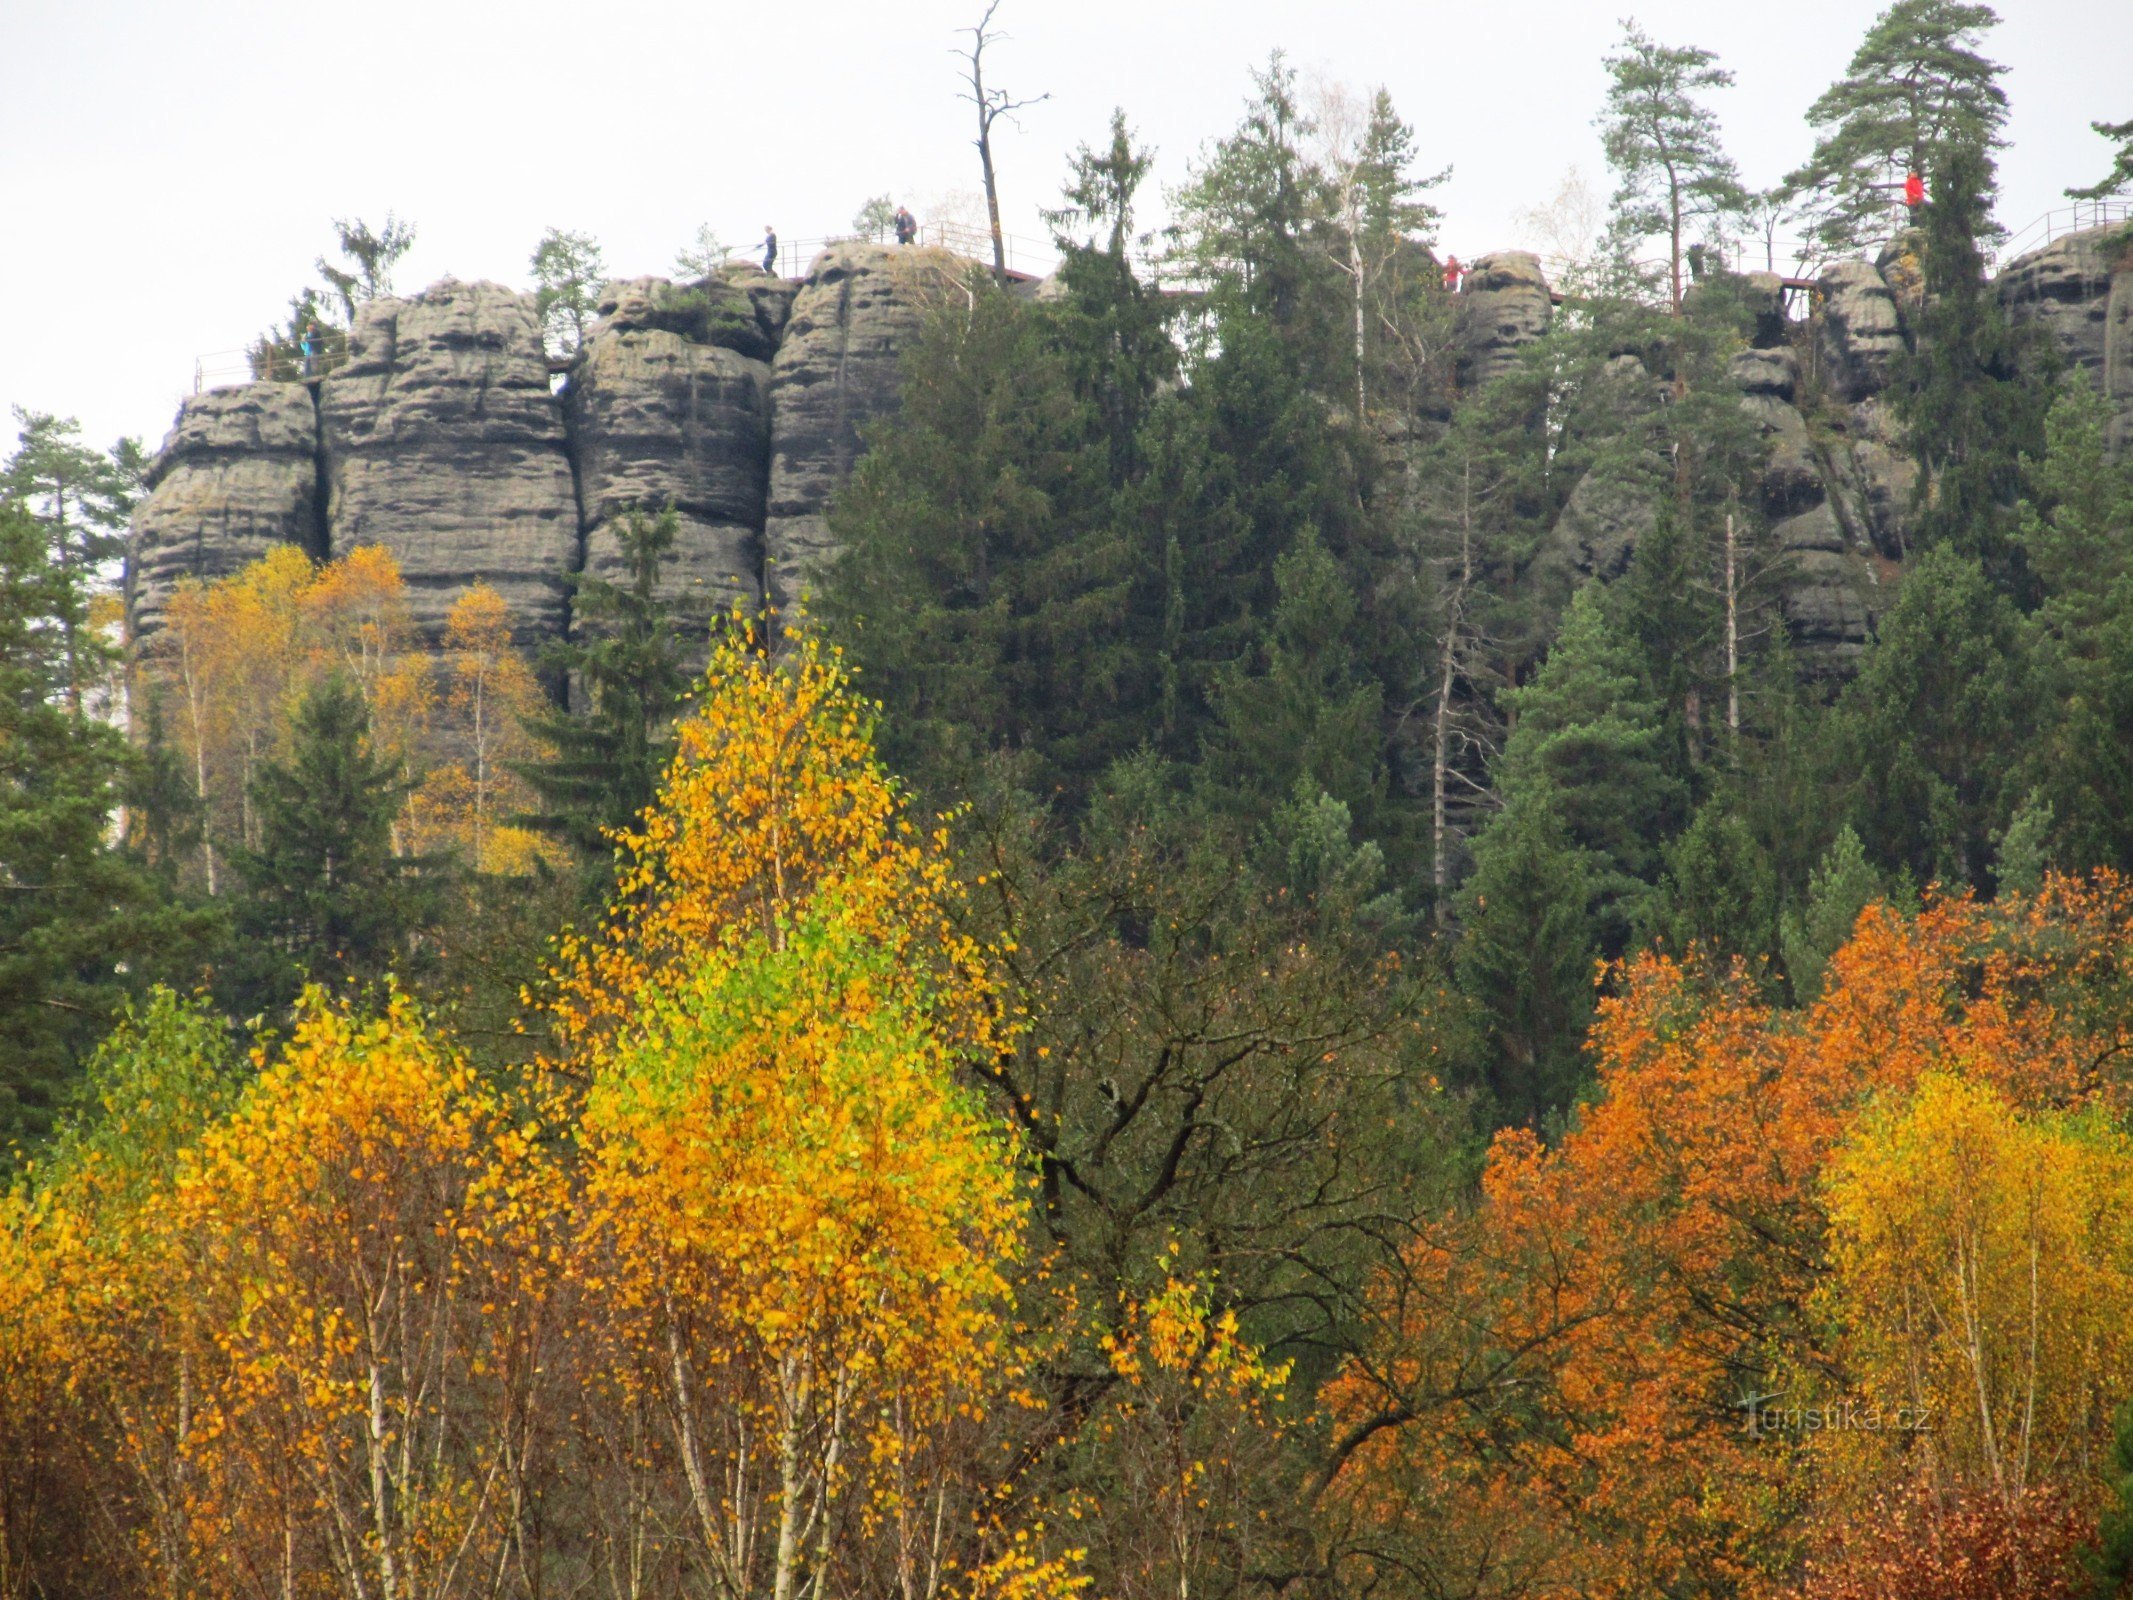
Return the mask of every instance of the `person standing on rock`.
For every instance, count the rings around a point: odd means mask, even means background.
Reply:
[[[766,224],[765,236],[763,242],[763,270],[767,273],[774,272],[778,246],[778,240],[773,227]]]
[[[917,224],[915,218],[906,207],[899,205],[894,217],[894,229],[899,246],[909,247],[914,241],[917,231]]]
[[[320,347],[318,331],[315,321],[308,321],[303,329],[300,338],[301,369],[303,377],[308,380],[316,375],[317,359]]]
[[[1467,270],[1454,253],[1446,259],[1443,270],[1443,285],[1446,291],[1454,293],[1459,292],[1461,280]]]

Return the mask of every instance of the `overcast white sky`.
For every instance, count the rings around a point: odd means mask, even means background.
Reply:
[[[0,429],[14,403],[78,416],[94,443],[132,432],[158,442],[201,354],[238,348],[278,315],[329,240],[328,218],[397,212],[420,227],[398,287],[411,290],[447,273],[523,284],[531,246],[549,224],[592,232],[616,275],[662,271],[701,222],[745,246],[771,221],[789,239],[841,231],[866,196],[887,191],[927,214],[978,180],[950,50],[981,0],[635,0],[611,7],[546,0],[0,0]],[[1382,82],[1417,129],[1424,166],[1452,165],[1442,243],[1465,257],[1518,242],[1517,212],[1547,200],[1574,164],[1604,193],[1607,181],[1591,122],[1602,92],[1600,60],[1628,12],[1661,40],[1714,48],[1740,80],[1719,102],[1731,147],[1751,183],[1769,183],[1807,151],[1804,109],[1847,62],[1878,0],[1311,0],[1004,0],[994,72],[1015,93],[1051,95],[998,140],[1009,231],[1041,237],[1036,208],[1054,201],[1068,151],[1102,135],[1111,106],[1122,104],[1173,184],[1202,145],[1234,124],[1251,67],[1280,45],[1305,72],[1364,87]],[[2002,222],[2019,229],[2108,165],[2088,122],[2133,116],[2133,5],[2124,0],[2004,0],[1991,51],[2010,66],[2013,146],[2003,162]]]

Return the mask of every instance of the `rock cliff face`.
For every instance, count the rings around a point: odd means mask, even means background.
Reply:
[[[2123,226],[2074,233],[2012,261],[1998,278],[1999,294],[2014,321],[2043,328],[2071,364],[2085,370],[2095,388],[2113,401],[2117,413],[2111,435],[2112,447],[2121,452],[2133,447],[2133,238]]]
[[[916,336],[930,300],[967,270],[953,255],[934,249],[892,250],[862,243],[830,247],[818,260],[795,300],[772,366],[771,397],[774,422],[764,534],[765,572],[772,597],[787,605],[802,595],[809,572],[831,549],[825,515],[831,496],[849,475],[863,448],[863,429],[896,404],[901,353]]]
[[[680,522],[679,536],[662,574],[670,594],[689,597],[688,616],[705,621],[734,603],[759,601],[765,462],[770,440],[769,367],[761,352],[775,348],[737,288],[721,305],[703,290],[646,278],[608,288],[600,314],[572,366],[563,402],[577,461],[579,502],[585,531],[584,568],[615,577],[621,564],[615,524],[630,509],[672,506]]]
[[[1500,377],[1515,365],[1519,351],[1542,336],[1551,325],[1553,310],[1552,293],[1537,256],[1525,251],[1506,251],[1483,256],[1472,263],[1462,286],[1460,305],[1465,358],[1461,364],[1461,380],[1464,387],[1475,387]]]
[[[608,285],[583,347],[562,373],[545,356],[531,297],[491,284],[448,282],[363,308],[345,367],[320,382],[243,384],[188,399],[153,466],[137,522],[132,578],[137,626],[152,632],[180,578],[224,576],[281,542],[326,555],[381,542],[399,558],[418,622],[434,635],[463,586],[486,580],[510,602],[528,645],[568,627],[566,571],[615,569],[619,517],[673,506],[682,526],[666,579],[699,625],[735,601],[794,601],[829,548],[825,509],[862,454],[866,427],[894,407],[902,352],[969,264],[942,252],[850,244],[827,250],[798,284],[737,265],[692,285],[647,278]],[[1862,649],[1910,542],[1915,476],[1885,393],[1919,303],[1913,250],[1894,248],[1879,262],[1839,262],[1821,276],[1820,315],[1806,331],[1784,321],[1782,284],[1754,276],[1755,344],[1733,363],[1742,406],[1769,445],[1759,505],[1783,560],[1782,607],[1809,671],[1844,673]],[[2115,402],[2115,445],[2133,450],[2133,255],[2112,230],[2065,237],[2008,265],[1997,290],[2016,319],[2037,326]],[[1632,355],[1613,365],[1624,444],[1575,488],[1537,559],[1550,592],[1624,570],[1664,491],[1665,464],[1636,446],[1634,419],[1665,403],[1664,385]],[[1460,295],[1461,381],[1469,388],[1503,376],[1552,323],[1552,292],[1535,256],[1507,251],[1476,260]]]
[[[318,406],[328,497],[328,540],[334,553],[365,545],[384,545],[398,560],[416,626],[435,638],[455,597],[470,583],[486,582],[502,594],[527,641],[559,633],[565,620],[563,575],[579,558],[579,513],[561,414],[551,391],[538,320],[528,297],[492,284],[443,281],[410,300],[381,299],[363,306],[350,336],[348,364],[322,381]]]
[[[186,403],[146,476],[150,493],[135,515],[132,573],[136,625],[147,631],[160,626],[167,599],[182,578],[212,581],[239,570],[281,543],[296,543],[316,553],[324,543],[317,471],[317,420],[309,392],[298,384],[251,384],[197,395]]]
[[[900,359],[938,293],[959,282],[967,264],[943,252],[848,244],[826,251],[799,285],[738,265],[692,285],[648,278],[610,284],[558,391],[531,297],[490,283],[442,282],[413,297],[380,299],[361,308],[345,366],[316,383],[256,383],[209,391],[186,401],[157,461],[135,525],[135,626],[153,633],[179,580],[226,576],[278,543],[294,542],[323,557],[372,543],[391,549],[405,578],[416,624],[435,639],[457,594],[474,581],[490,583],[510,605],[525,645],[558,636],[568,627],[566,572],[618,569],[617,521],[630,510],[675,510],[681,529],[664,580],[699,627],[736,601],[793,600],[828,545],[825,509],[861,454],[864,428],[895,405]]]

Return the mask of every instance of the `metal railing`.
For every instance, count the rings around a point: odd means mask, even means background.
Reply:
[[[257,346],[209,353],[196,357],[193,390],[196,395],[211,389],[263,381],[284,382],[315,381],[346,363],[348,356],[345,340],[334,340],[307,360],[299,354],[278,348],[263,354]]]
[[[855,242],[889,244],[894,236],[885,231],[872,235],[857,233],[789,239],[780,238],[773,269],[780,276],[792,280],[803,279],[817,254],[833,245]],[[921,223],[916,243],[943,250],[988,265],[993,258],[991,234],[985,229],[947,222]],[[1031,278],[1046,276],[1057,267],[1057,258],[1048,242],[1041,242],[1009,234],[1002,237],[1008,272]],[[729,259],[764,264],[761,244],[733,251]]]
[[[2000,261],[2010,261],[2019,256],[2044,247],[2066,235],[2119,224],[2133,223],[2133,198],[2081,201],[2046,212],[1998,247],[1995,253]]]

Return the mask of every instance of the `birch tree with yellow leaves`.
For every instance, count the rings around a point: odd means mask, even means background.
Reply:
[[[716,650],[658,802],[621,845],[625,869],[606,925],[563,946],[561,1022],[591,1078],[585,1106],[586,1228],[579,1269],[613,1352],[600,1362],[618,1415],[652,1398],[678,1482],[622,1484],[616,1526],[675,1514],[708,1594],[818,1600],[847,1581],[864,1548],[910,1524],[913,1452],[990,1399],[1008,1359],[1001,1328],[1021,1215],[1011,1140],[958,1079],[958,1066],[1009,1027],[980,951],[951,929],[953,884],[939,838],[919,833],[871,748],[869,714],[834,655],[806,638],[777,660],[756,652],[738,628]],[[947,1472],[926,1489],[935,1522],[969,1520]]]

